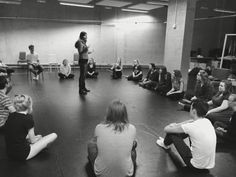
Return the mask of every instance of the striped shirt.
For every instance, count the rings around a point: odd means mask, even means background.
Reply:
[[[0,127],[2,127],[5,123],[8,117],[9,113],[8,107],[9,108],[11,106],[13,106],[13,104],[9,97],[3,93],[1,90],[0,92]]]

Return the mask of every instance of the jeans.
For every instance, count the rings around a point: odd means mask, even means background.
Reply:
[[[79,90],[82,91],[86,89],[85,83],[86,71],[87,66],[87,62],[79,62],[80,70],[79,85]]]

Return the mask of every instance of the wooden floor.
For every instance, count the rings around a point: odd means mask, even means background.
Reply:
[[[200,174],[178,169],[173,161],[171,156],[155,144],[158,136],[164,136],[163,127],[169,123],[183,121],[188,119],[188,113],[178,110],[177,102],[174,102],[153,92],[144,89],[140,87],[135,83],[127,81],[124,77],[120,80],[111,80],[109,71],[103,70],[99,70],[100,74],[98,80],[86,80],[87,88],[92,90],[87,96],[80,96],[78,93],[78,72],[74,72],[76,76],[74,80],[69,80],[59,81],[56,72],[44,72],[44,80],[34,81],[27,79],[26,72],[17,72],[12,76],[13,86],[10,96],[23,93],[32,96],[34,104],[33,110],[36,132],[45,135],[51,132],[55,132],[59,135],[57,141],[50,147],[31,160],[23,163],[8,159],[5,152],[5,144],[3,134],[0,134],[0,177],[82,177],[93,176],[90,168],[87,163],[87,142],[92,137],[95,126],[104,119],[105,112],[107,106],[113,99],[117,98],[123,101],[127,107],[130,122],[136,126],[138,143],[137,152],[137,162],[138,166],[135,177],[208,177],[212,176],[217,177],[232,177],[236,176],[236,152],[235,148],[224,146],[218,146],[216,157],[216,166],[208,173],[202,173]]]

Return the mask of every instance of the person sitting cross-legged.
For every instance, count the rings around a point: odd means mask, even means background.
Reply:
[[[191,169],[197,170],[202,169],[212,169],[215,165],[216,140],[216,136],[214,128],[209,120],[204,117],[207,112],[208,108],[208,104],[198,99],[193,101],[190,111],[190,115],[193,119],[180,123],[173,123],[165,127],[164,131],[167,133],[164,140],[161,136],[156,142],[157,144],[165,149],[169,149],[171,144],[174,144],[178,152],[187,166]],[[190,146],[187,145],[184,141],[185,138],[189,138]]]
[[[106,117],[104,122],[97,125],[95,129],[95,135],[93,139],[89,142],[88,147],[88,157],[90,164],[91,164],[96,175],[100,177],[126,177],[131,176],[135,173],[136,163],[136,148],[137,144],[136,139],[136,130],[135,126],[129,123],[128,118],[127,110],[125,105],[119,100],[114,100],[109,106],[107,110]]]
[[[67,59],[64,59],[60,67],[60,71],[59,71],[58,75],[60,79],[72,79],[74,78],[74,74],[71,73],[71,65],[70,67],[69,63]]]
[[[93,58],[90,58],[87,65],[87,69],[86,78],[97,78],[99,73],[96,71],[96,64]]]

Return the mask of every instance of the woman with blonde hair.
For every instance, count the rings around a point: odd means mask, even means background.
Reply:
[[[129,123],[128,118],[126,107],[121,101],[115,99],[108,107],[107,112],[105,118],[105,122],[98,124],[95,129],[95,135],[91,142],[88,145],[88,156],[89,160],[93,167],[95,174],[100,177],[106,176],[119,177],[124,177],[131,176],[135,173],[136,155],[136,150],[137,142],[135,141],[136,133],[136,129],[133,125]]]
[[[32,100],[30,96],[26,95],[16,95],[13,102],[16,110],[16,112],[10,114],[7,121],[5,125],[5,136],[6,148],[8,156],[14,159],[21,160],[28,160],[32,158],[37,155],[40,151],[47,147],[49,143],[52,143],[57,137],[56,133],[52,133],[46,136],[42,137],[42,135],[35,135],[34,128],[34,123],[32,115],[31,116],[32,110]]]

